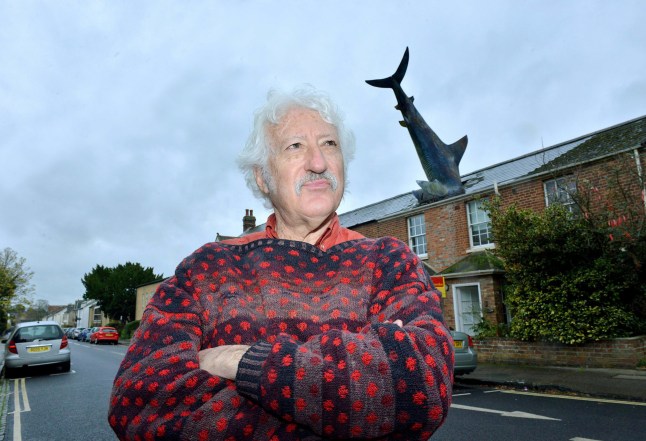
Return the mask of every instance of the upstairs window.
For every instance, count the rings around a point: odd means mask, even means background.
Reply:
[[[426,229],[424,215],[422,214],[408,218],[408,226],[409,246],[414,253],[421,257],[427,257]]]
[[[467,217],[470,236],[470,244],[472,248],[488,246],[493,245],[493,240],[491,230],[491,225],[488,213],[484,210],[482,201],[478,200],[467,203]]]
[[[544,186],[546,206],[557,204],[563,205],[570,213],[578,213],[578,207],[572,197],[577,191],[576,181],[571,175],[550,180],[544,182]]]

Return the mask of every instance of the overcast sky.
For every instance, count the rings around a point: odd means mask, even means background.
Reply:
[[[448,145],[467,133],[470,142],[459,168],[463,174],[641,116],[646,115],[646,1],[604,1],[346,1],[22,1],[0,0],[0,249],[12,247],[34,272],[35,299],[45,299],[52,305],[63,305],[83,297],[82,277],[98,264],[108,266],[134,261],[169,276],[182,258],[218,234],[240,235],[245,209],[252,209],[261,224],[269,213],[246,187],[234,161],[250,130],[253,111],[263,103],[270,87],[290,89],[308,82],[328,92],[340,105],[357,138],[357,156],[349,167],[349,187],[339,213],[417,189],[416,179],[426,179],[407,131],[399,126],[393,91],[369,86],[363,80],[391,76],[408,45],[411,60],[403,85],[428,123]]]

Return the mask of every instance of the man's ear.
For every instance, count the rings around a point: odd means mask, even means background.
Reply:
[[[269,189],[267,184],[264,178],[263,173],[260,167],[255,167],[254,170],[254,176],[259,189],[264,193],[267,194],[269,193]]]

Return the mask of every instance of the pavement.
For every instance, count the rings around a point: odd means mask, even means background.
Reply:
[[[482,385],[504,387],[537,392],[552,392],[627,401],[646,402],[646,369],[614,369],[551,367],[479,363],[475,371],[469,374],[456,377],[456,383],[461,384]]]

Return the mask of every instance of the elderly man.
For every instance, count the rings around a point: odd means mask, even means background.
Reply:
[[[201,247],[179,265],[174,276],[162,284],[151,300],[115,380],[108,421],[121,439],[244,440],[397,439],[426,441],[443,422],[450,406],[453,365],[452,343],[441,314],[439,299],[418,258],[405,244],[393,238],[370,239],[340,226],[336,212],[345,189],[346,164],[353,154],[353,139],[329,98],[310,88],[287,94],[271,93],[265,107],[256,113],[255,127],[238,161],[253,191],[268,201],[274,209],[264,231]]]

